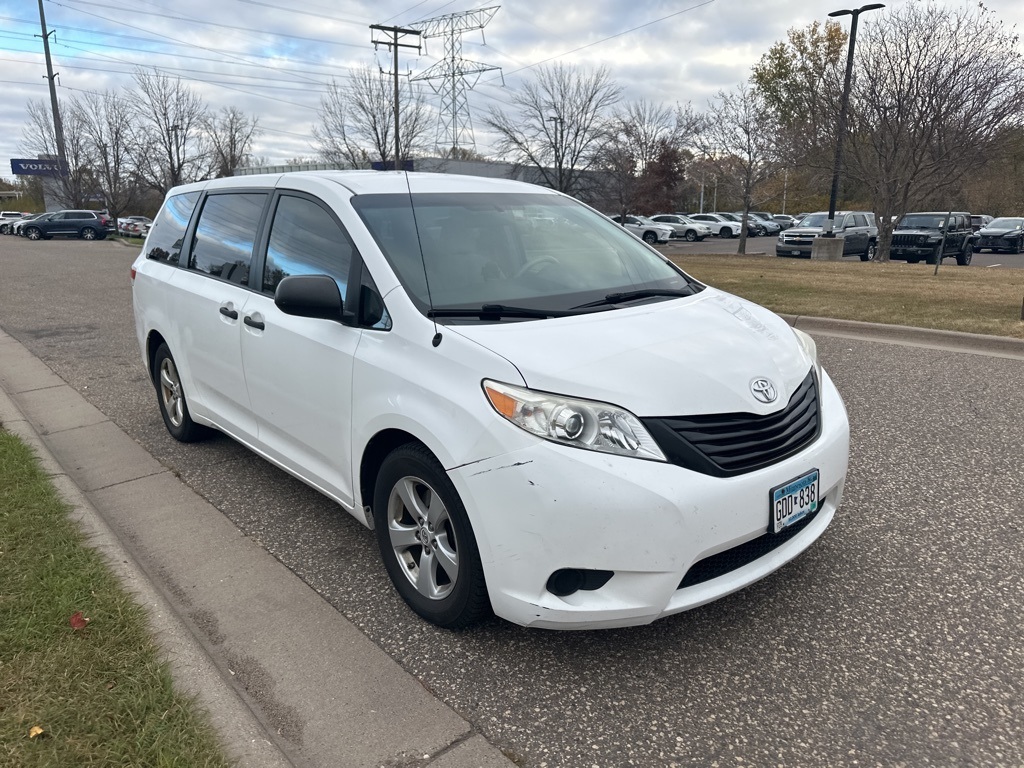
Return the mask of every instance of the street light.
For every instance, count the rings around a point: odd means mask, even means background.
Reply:
[[[878,3],[872,3],[856,9],[835,11],[828,14],[831,18],[848,15],[852,16],[849,38],[849,43],[844,85],[842,93],[840,111],[838,120],[836,145],[833,168],[833,175],[830,195],[828,219],[822,236],[831,238],[835,237],[834,226],[837,201],[843,142],[846,130],[846,122],[853,67],[856,36],[859,15],[864,12],[884,8],[884,4]]]

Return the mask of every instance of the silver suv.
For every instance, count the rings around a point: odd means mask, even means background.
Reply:
[[[843,256],[859,256],[862,261],[869,261],[874,257],[878,233],[875,216],[872,212],[860,211],[837,211],[835,215],[835,236],[843,240]],[[828,218],[828,212],[815,212],[807,215],[795,226],[780,233],[776,245],[776,255],[782,257],[810,258],[814,239],[822,234]]]

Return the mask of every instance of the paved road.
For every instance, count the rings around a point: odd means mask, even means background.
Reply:
[[[674,240],[667,244],[658,247],[667,253],[678,253],[735,254],[738,250],[738,239],[724,239],[714,236],[700,242],[692,243]],[[1004,253],[994,254],[987,251],[973,255],[971,266],[993,268],[1024,268],[1024,254],[1008,254]],[[765,254],[775,258],[775,237],[748,238],[746,245],[746,254]],[[947,257],[943,262],[943,268],[956,267],[955,261]],[[847,257],[846,261],[855,262],[855,257]],[[905,264],[906,262],[895,260],[892,264]]]
[[[525,766],[579,766],[756,764],[1017,765],[1024,763],[1024,576],[1024,487],[1019,454],[1024,441],[1024,361],[820,336],[819,349],[847,402],[852,426],[852,458],[846,498],[833,527],[807,554],[763,582],[712,605],[641,628],[583,633],[529,631],[495,620],[473,631],[453,635],[414,619],[390,588],[370,534],[322,497],[224,437],[196,446],[181,446],[167,437],[136,353],[127,273],[135,251],[111,243],[37,242],[0,238],[0,327],[21,341],[87,398],[315,589],[425,685]]]

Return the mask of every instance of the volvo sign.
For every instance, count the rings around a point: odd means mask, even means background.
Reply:
[[[13,174],[18,175],[36,175],[53,176],[66,175],[66,171],[57,159],[11,159],[11,165]]]

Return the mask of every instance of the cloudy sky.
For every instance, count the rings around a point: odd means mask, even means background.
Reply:
[[[442,15],[495,6],[496,1],[441,0],[287,0],[43,0],[61,98],[83,91],[121,90],[130,96],[132,68],[143,66],[181,77],[213,107],[234,106],[258,117],[263,131],[254,150],[274,164],[296,156],[312,157],[310,126],[316,120],[319,101],[331,78],[344,78],[355,66],[380,64],[389,68],[389,53],[373,50],[370,23],[416,28],[417,22]],[[531,76],[540,63],[557,61],[589,67],[606,65],[628,99],[646,98],[670,104],[691,101],[701,106],[719,90],[734,87],[774,41],[784,39],[787,29],[825,18],[830,11],[854,5],[811,0],[505,0],[484,31],[464,34],[463,57],[502,68],[505,83],[497,72],[484,74],[469,97],[471,111],[478,116],[507,101],[509,90]],[[26,101],[48,99],[37,0],[0,0],[0,174],[10,178],[9,158],[20,157]],[[399,66],[415,73],[424,70],[444,57],[442,39],[429,39],[425,53],[402,53]],[[1024,28],[1023,0],[985,0],[1007,27]],[[478,150],[488,153],[491,138],[477,130]],[[961,7],[964,0],[944,0],[948,8]],[[889,8],[914,0],[891,0]],[[430,103],[438,100],[426,86]]]

